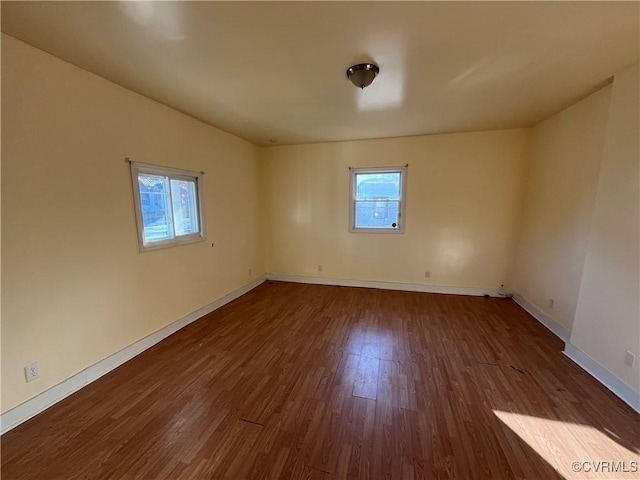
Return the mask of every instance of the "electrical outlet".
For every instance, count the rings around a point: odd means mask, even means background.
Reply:
[[[430,278],[430,271],[426,270],[425,273],[425,278]]]
[[[24,368],[26,381],[30,382],[38,378],[39,378],[40,374],[39,370],[39,366],[37,362],[34,363],[29,365]]]
[[[548,307],[551,309],[555,308],[554,307],[555,302],[553,298],[550,298],[548,301]]]
[[[319,271],[317,272],[321,272],[323,271],[323,267],[322,265],[318,265],[317,270]]]
[[[635,363],[635,356],[632,352],[628,351],[626,351],[624,358],[624,364],[630,367],[633,367]]]

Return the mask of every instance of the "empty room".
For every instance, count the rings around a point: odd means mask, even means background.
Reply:
[[[640,479],[640,2],[113,2],[1,1],[1,473],[3,479],[400,479]]]

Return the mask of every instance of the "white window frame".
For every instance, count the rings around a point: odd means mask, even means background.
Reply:
[[[140,252],[146,252],[180,245],[189,244],[206,240],[203,202],[203,172],[197,172],[137,162],[131,162],[131,172],[138,237],[139,248]],[[171,180],[173,179],[195,181],[196,191],[196,201],[198,212],[198,221],[199,231],[193,234],[177,236],[173,238],[150,243],[144,242],[144,229],[139,186],[138,179],[139,174],[145,174],[165,176]],[[173,207],[171,207],[171,215],[173,220]],[[171,189],[169,189],[169,195],[171,195]],[[169,202],[172,205],[171,199]]]
[[[349,231],[352,233],[380,233],[403,234],[405,226],[406,186],[407,166],[399,167],[376,167],[350,168],[350,206]],[[396,228],[391,227],[387,228],[363,228],[355,226],[356,216],[356,178],[358,174],[379,174],[382,173],[400,173],[400,202],[398,220],[398,224]]]

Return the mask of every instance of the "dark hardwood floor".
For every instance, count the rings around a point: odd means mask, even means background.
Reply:
[[[187,327],[107,375],[2,437],[2,479],[236,479],[468,479],[639,478],[637,473],[572,472],[572,462],[623,461],[629,470],[640,453],[640,416],[562,354],[563,343],[510,300],[269,282]]]

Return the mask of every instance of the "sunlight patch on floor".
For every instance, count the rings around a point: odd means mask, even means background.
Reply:
[[[636,446],[632,445],[616,434],[606,429],[602,431],[592,426],[543,418],[516,413],[493,410],[494,414],[560,474],[568,479],[640,479],[640,455]]]

